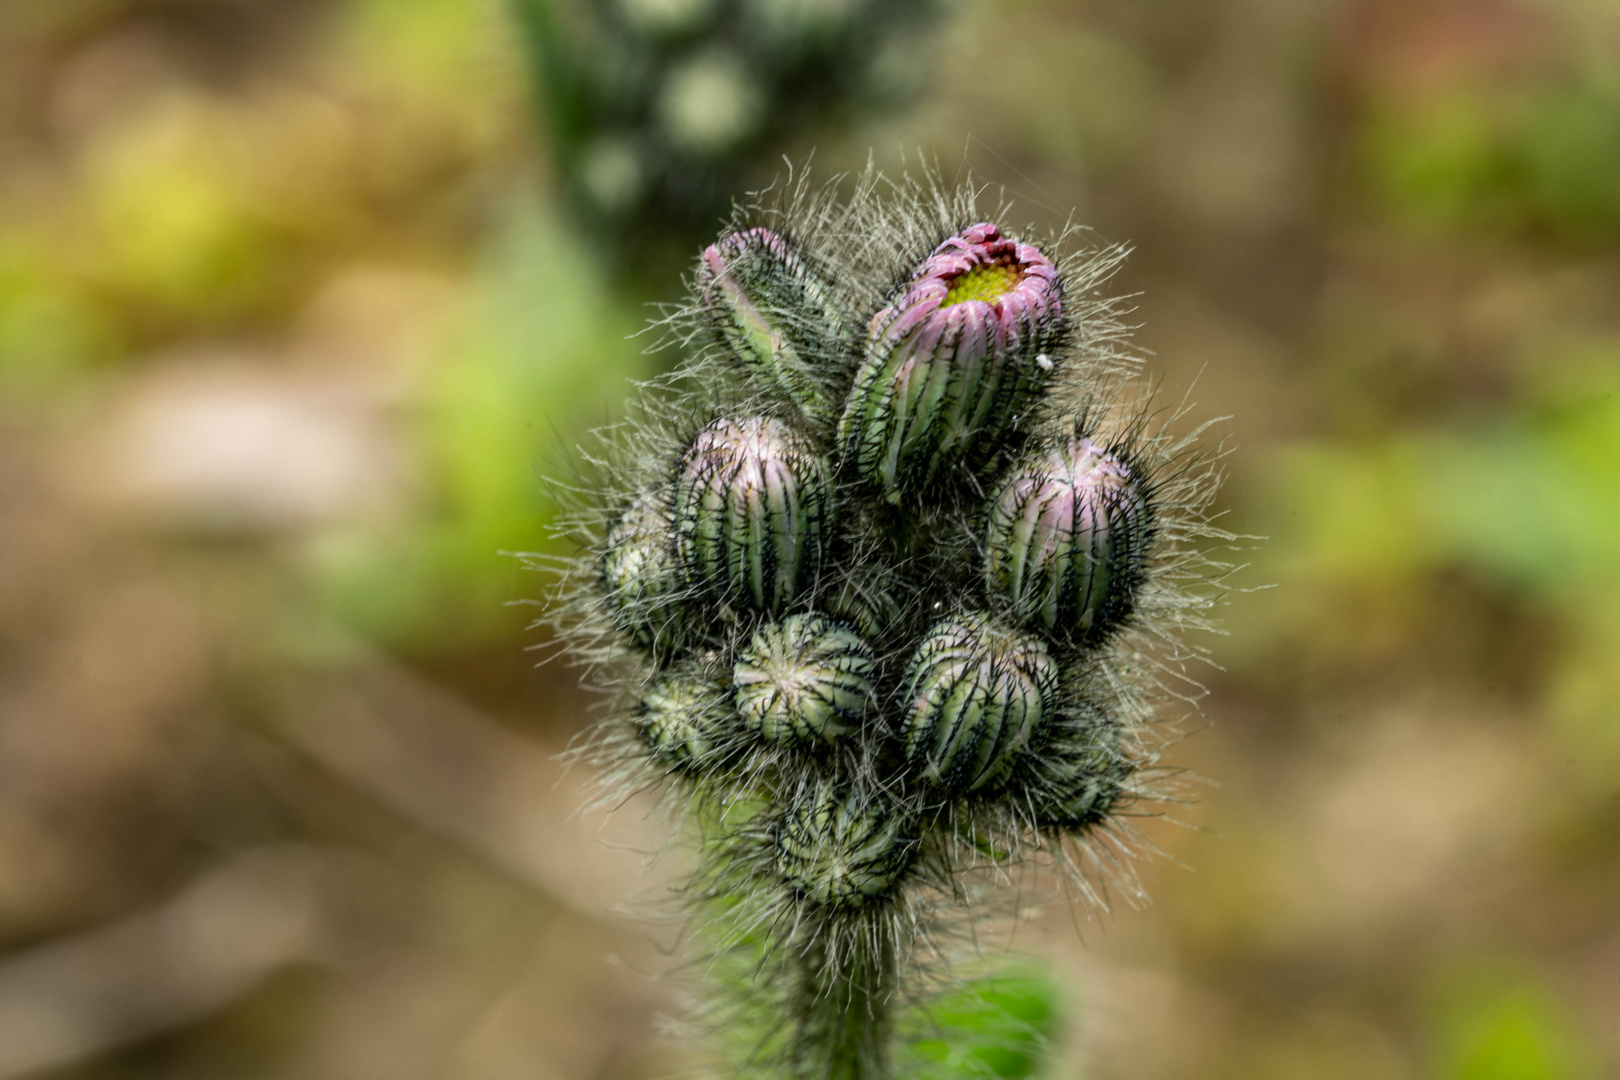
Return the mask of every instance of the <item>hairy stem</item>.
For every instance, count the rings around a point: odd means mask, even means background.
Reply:
[[[796,959],[795,1027],[793,1059],[795,1080],[886,1080],[890,1076],[889,1055],[892,1001],[896,983],[896,950],[890,935],[873,926],[866,933],[833,935],[811,932]]]

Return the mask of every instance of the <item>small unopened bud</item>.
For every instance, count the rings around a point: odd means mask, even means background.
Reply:
[[[830,420],[845,334],[848,322],[827,285],[809,271],[783,238],[766,228],[752,228],[727,235],[704,251],[698,267],[696,282],[699,297],[726,346],[739,360],[756,368],[787,393],[808,416]]]
[[[602,581],[609,607],[617,625],[639,644],[648,648],[667,644],[677,638],[683,622],[683,609],[673,598],[680,585],[666,496],[661,493],[643,495],[626,510],[609,532],[602,558]]]
[[[816,615],[795,615],[760,628],[734,667],[735,701],[745,727],[772,743],[806,746],[834,742],[865,713],[872,696],[871,676],[874,664],[870,647],[853,629]]]
[[[1141,487],[1124,461],[1084,438],[1073,438],[1017,466],[990,503],[986,540],[985,578],[992,595],[1006,603],[1017,620],[1040,625],[1050,632],[1078,638],[1094,638],[1119,625],[1131,610],[1151,537],[1151,510]]]
[[[737,421],[718,419],[699,433],[681,461],[675,495],[676,551],[689,579],[721,596],[773,613],[782,610],[815,574],[833,499],[829,469],[810,443],[777,418],[759,417]]]
[[[852,572],[824,602],[825,611],[851,624],[869,641],[879,641],[902,623],[903,611],[900,602],[885,580],[888,576],[880,566],[876,572]]]
[[[726,717],[726,705],[722,691],[704,680],[681,674],[672,674],[659,679],[642,698],[638,719],[638,731],[654,758],[670,769],[694,771],[716,762],[718,736]]]
[[[907,679],[910,710],[904,730],[908,757],[924,778],[950,792],[968,792],[991,786],[1005,778],[1050,711],[1058,684],[1057,670],[1043,643],[1030,635],[1003,626],[985,616],[973,615],[939,621],[916,649]]]
[[[893,502],[901,486],[924,486],[950,465],[964,460],[975,469],[993,454],[999,442],[1047,381],[1055,365],[1045,351],[1060,329],[1062,308],[1059,276],[1053,262],[1035,246],[1003,237],[995,225],[981,222],[946,240],[922,263],[905,292],[870,321],[866,353],[840,424],[839,437],[862,475],[881,486]]]
[[[887,893],[910,866],[917,846],[904,814],[884,796],[821,780],[802,792],[782,816],[776,835],[777,871],[793,889],[810,902],[834,908],[857,908]]]
[[[1124,784],[1134,770],[1134,764],[1121,752],[1117,739],[1104,732],[1092,742],[1077,746],[1056,746],[1044,751],[1036,771],[1039,783],[1031,792],[1030,800],[1038,815],[1038,823],[1045,828],[1074,831],[1084,829],[1105,819],[1125,795]]]

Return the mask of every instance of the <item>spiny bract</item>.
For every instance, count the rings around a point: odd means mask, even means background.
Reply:
[[[1172,796],[1156,766],[1163,704],[1197,697],[1183,631],[1202,628],[1222,569],[1202,549],[1228,537],[1209,521],[1218,457],[1168,433],[1135,382],[1138,364],[1102,286],[1125,251],[1084,247],[1080,229],[1035,238],[975,206],[977,191],[908,180],[892,185],[868,172],[847,202],[799,183],[777,205],[747,207],[696,263],[692,301],[664,324],[689,355],[676,373],[645,388],[624,424],[606,431],[569,529],[584,553],[564,573],[555,625],[620,704],[582,751],[615,783],[653,777],[705,827],[688,899],[720,946],[757,955],[752,997],[772,1023],[749,1064],[807,1078],[887,1076],[892,1012],[937,970],[939,945],[1021,858],[1045,859],[1091,900],[1111,881],[1131,891],[1129,806]]]

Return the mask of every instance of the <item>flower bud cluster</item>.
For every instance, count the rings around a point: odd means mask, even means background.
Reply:
[[[1051,256],[983,221],[953,233],[924,258],[894,298],[867,320],[864,341],[854,341],[831,283],[817,279],[783,237],[761,226],[730,233],[703,253],[696,281],[699,304],[721,347],[764,391],[756,411],[724,411],[691,434],[663,485],[639,494],[615,521],[600,554],[601,601],[628,645],[651,653],[662,672],[640,700],[636,725],[651,759],[673,772],[756,787],[773,809],[779,885],[811,904],[853,907],[883,899],[901,882],[931,820],[958,800],[1005,800],[1035,807],[1037,827],[1086,828],[1108,816],[1132,771],[1128,756],[1057,739],[1091,648],[1127,622],[1147,567],[1153,536],[1152,490],[1126,458],[1090,435],[1042,436],[1032,414],[1066,356],[1063,281]],[[929,587],[915,575],[978,550],[969,588],[949,595],[951,612],[913,629],[897,592]],[[876,518],[887,519],[891,536],[858,567],[847,557]],[[919,523],[949,506],[955,535]],[[825,425],[841,375],[845,392],[835,432]],[[979,479],[994,481],[982,506],[968,501]],[[731,624],[749,629],[730,638],[706,628]]]
[[[647,410],[638,454],[589,541],[580,626],[595,627],[596,659],[639,669],[626,723],[608,721],[601,745],[668,778],[670,789],[708,807],[717,838],[700,850],[699,893],[744,911],[742,925],[781,927],[778,947],[816,960],[813,997],[847,1003],[848,994],[815,980],[837,979],[844,949],[879,987],[931,912],[961,896],[970,876],[1040,852],[1073,869],[1127,828],[1120,811],[1153,794],[1151,645],[1193,625],[1185,551],[1213,487],[1119,392],[1127,377],[1106,303],[1091,298],[1117,257],[1060,254],[1063,238],[1037,243],[967,213],[940,229],[936,200],[917,198],[885,211],[869,193],[841,220],[822,203],[804,232],[742,221],[701,254],[680,339],[695,350],[678,389]]]

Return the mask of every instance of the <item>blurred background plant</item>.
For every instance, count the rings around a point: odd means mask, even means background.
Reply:
[[[587,716],[569,674],[521,658],[534,582],[496,552],[540,545],[549,508],[540,479],[664,357],[643,355],[645,307],[730,196],[813,149],[819,174],[921,151],[1006,185],[1038,225],[1076,216],[1137,250],[1118,287],[1140,293],[1141,342],[1173,398],[1190,386],[1203,415],[1234,415],[1230,524],[1268,537],[1247,577],[1279,588],[1234,597],[1201,732],[1175,761],[1220,781],[1175,824],[1144,823],[1169,856],[1147,871],[1157,908],[1099,918],[1054,905],[1012,944],[1048,957],[1049,972],[1012,971],[944,1010],[994,1040],[924,1043],[917,1068],[1006,1076],[1600,1078],[1620,1064],[1620,269],[1620,10],[1594,0],[1035,0],[901,8],[852,53],[814,34],[766,49],[736,4],[629,3],[551,9],[486,0],[7,0],[0,16],[0,1076],[639,1077],[672,1067],[652,1020],[675,1000],[652,941],[664,932],[613,910],[662,879],[636,876],[651,825],[636,814],[569,820],[585,779],[550,760]],[[874,4],[758,4],[781,18],[845,18]],[[725,80],[759,80],[755,106],[710,110]],[[573,66],[533,63],[550,39]],[[650,178],[630,192],[627,147]]]
[[[521,42],[537,91],[537,102],[557,173],[575,218],[604,241],[597,249],[648,288],[668,290],[671,275],[691,262],[691,251],[707,243],[739,193],[769,185],[787,153],[803,160],[828,125],[897,106],[919,92],[926,78],[928,32],[953,4],[948,0],[516,0]]]

